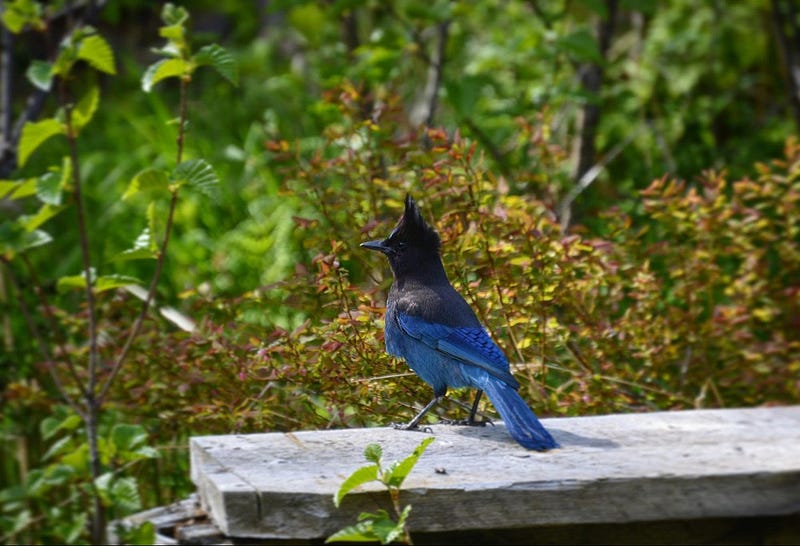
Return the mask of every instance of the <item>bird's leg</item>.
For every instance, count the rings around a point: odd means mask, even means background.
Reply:
[[[480,390],[477,390],[476,396],[470,410],[469,416],[467,419],[457,420],[440,420],[440,423],[453,425],[474,426],[484,426],[488,423],[493,424],[491,420],[487,418],[484,420],[479,421],[475,419],[477,412],[480,400],[484,391]]]
[[[392,427],[401,430],[416,430],[421,420],[430,409],[443,398],[443,395],[435,395],[433,399],[407,424],[392,423]],[[423,427],[422,431],[427,432],[431,432],[430,427]]]

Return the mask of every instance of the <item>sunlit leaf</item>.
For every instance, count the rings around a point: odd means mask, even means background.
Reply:
[[[383,478],[384,482],[388,485],[399,488],[405,479],[414,467],[428,446],[434,441],[434,437],[428,437],[423,440],[415,449],[413,453],[392,467]]]
[[[75,128],[79,130],[89,123],[98,107],[99,101],[99,86],[93,85],[86,91],[80,101],[77,103],[72,111],[72,121]]]
[[[143,191],[147,192],[154,191],[168,191],[169,179],[167,172],[163,170],[154,168],[148,168],[136,174],[132,180],[122,198],[127,199],[136,194]]]
[[[61,205],[57,206],[46,203],[45,202],[34,215],[26,215],[19,218],[19,223],[29,232],[33,232],[49,220],[54,217],[68,207],[65,205]]]
[[[122,261],[144,259],[155,259],[157,256],[157,247],[155,242],[151,237],[149,228],[145,228],[141,234],[137,238],[134,242],[132,248],[126,250],[112,257],[110,261]]]
[[[42,6],[39,2],[32,0],[10,0],[3,3],[1,17],[3,23],[12,33],[16,34],[23,30],[26,25],[30,25],[37,30],[42,30],[45,24],[42,18]]]
[[[51,63],[39,60],[33,60],[26,71],[26,77],[34,86],[43,91],[48,91],[51,89],[53,77],[53,67]]]
[[[94,290],[97,293],[105,291],[124,287],[130,285],[137,285],[142,284],[140,280],[133,277],[121,275],[110,275],[94,278],[94,271],[92,268],[91,274]],[[57,289],[62,292],[74,289],[80,289],[85,290],[86,286],[84,273],[62,277],[57,281]]]
[[[93,34],[85,37],[81,40],[77,53],[77,57],[87,62],[96,69],[107,74],[116,74],[115,68],[113,51],[106,40],[97,34]]]
[[[159,28],[159,36],[176,43],[183,43],[185,39],[185,27],[179,23],[174,25],[170,25],[164,26]]]
[[[0,199],[10,199],[8,200],[20,199],[34,195],[37,193],[39,180],[38,178],[30,178],[23,180],[0,180]]]
[[[337,507],[340,505],[342,498],[355,488],[368,482],[376,480],[377,478],[378,467],[375,465],[368,465],[360,468],[354,471],[341,485],[334,497],[334,503]]]
[[[44,142],[53,136],[66,133],[64,124],[54,119],[45,119],[37,122],[27,122],[23,127],[19,143],[18,150],[19,165],[24,166],[32,153]]]
[[[146,92],[150,92],[153,86],[164,79],[172,77],[182,77],[189,71],[190,65],[184,60],[177,58],[169,58],[160,60],[150,65],[145,72],[142,78],[142,89]]]
[[[183,162],[177,166],[173,172],[172,179],[179,184],[186,184],[213,198],[217,196],[218,192],[219,179],[210,164],[206,161],[202,159],[192,159]]]

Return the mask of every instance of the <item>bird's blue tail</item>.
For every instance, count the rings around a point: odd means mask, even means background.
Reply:
[[[536,416],[514,388],[501,381],[491,379],[487,381],[483,389],[502,418],[511,436],[520,444],[529,449],[542,451],[559,447],[558,444],[540,422]]]

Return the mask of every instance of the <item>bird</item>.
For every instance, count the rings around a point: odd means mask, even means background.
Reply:
[[[519,394],[519,384],[510,372],[509,361],[487,332],[470,306],[450,283],[440,257],[441,241],[437,231],[425,221],[414,199],[407,193],[404,212],[389,237],[361,243],[361,247],[384,254],[388,259],[393,275],[393,282],[388,293],[385,316],[385,343],[388,354],[403,358],[412,370],[433,389],[434,398],[409,422],[395,427],[411,430],[418,429],[423,416],[445,396],[449,388],[473,388],[477,391],[468,419],[452,423],[471,425],[485,424],[474,419],[482,394],[486,394],[500,415],[509,433],[519,444],[528,449],[544,451],[560,447]]]

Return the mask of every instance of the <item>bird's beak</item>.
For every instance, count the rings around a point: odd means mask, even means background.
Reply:
[[[376,240],[372,241],[365,242],[360,244],[360,246],[368,249],[380,252],[385,254],[389,251],[389,247],[386,246],[382,240]]]

